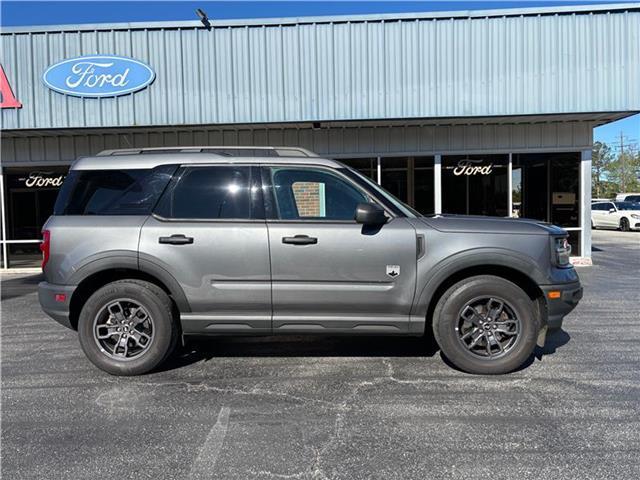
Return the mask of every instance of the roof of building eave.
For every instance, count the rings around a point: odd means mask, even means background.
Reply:
[[[249,26],[290,25],[300,24],[391,21],[426,19],[453,19],[555,15],[599,13],[618,11],[640,10],[640,2],[608,4],[559,6],[553,7],[510,8],[504,9],[451,11],[443,12],[423,12],[353,15],[343,15],[296,17],[243,19],[210,20],[211,27],[216,28]],[[155,29],[190,28],[202,28],[203,24],[197,19],[187,21],[135,22],[68,25],[50,25],[7,27],[1,27],[2,34],[77,31]]]

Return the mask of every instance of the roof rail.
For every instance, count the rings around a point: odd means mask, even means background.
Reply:
[[[133,155],[146,154],[183,153],[204,153],[213,154],[221,156],[245,157],[317,157],[318,155],[306,149],[297,147],[248,146],[181,146],[177,147],[149,147],[103,150],[95,156]]]

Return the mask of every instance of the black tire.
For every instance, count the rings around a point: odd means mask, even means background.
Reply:
[[[98,290],[87,300],[80,313],[78,325],[78,333],[81,346],[88,359],[96,366],[109,374],[124,376],[138,375],[150,372],[164,362],[175,349],[178,338],[178,327],[173,315],[172,303],[167,294],[154,284],[140,280],[128,279],[109,283]],[[102,345],[94,332],[97,332],[96,325],[99,319],[109,315],[107,309],[110,303],[131,300],[144,308],[150,319],[147,324],[153,333],[146,346],[138,347],[140,351],[134,358],[126,358],[126,349],[123,358],[117,358]],[[124,342],[137,347],[132,338]],[[127,310],[128,314],[134,309]]]
[[[540,327],[540,323],[534,303],[524,291],[513,283],[502,278],[488,275],[482,275],[468,278],[457,283],[448,289],[442,296],[435,307],[433,321],[434,336],[445,357],[458,368],[469,373],[480,374],[501,374],[510,372],[521,366],[533,353]],[[501,321],[507,318],[507,311],[518,320],[519,331],[514,340],[506,340],[510,337],[504,336],[505,343],[512,342],[504,347],[504,353],[498,353],[493,357],[481,357],[476,350],[472,352],[461,337],[464,327],[460,322],[462,313],[468,311],[466,307],[485,298],[497,298],[504,303]],[[478,328],[480,341],[492,352],[494,346],[498,348],[498,342],[492,343],[498,337],[483,337],[483,325],[479,327],[472,326],[467,328]],[[478,337],[475,333],[471,342]]]
[[[630,230],[630,224],[628,219],[624,217],[620,219],[620,230],[624,232],[629,232]]]

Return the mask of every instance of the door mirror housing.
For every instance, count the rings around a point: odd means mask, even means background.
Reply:
[[[616,210],[614,208],[610,208],[612,209],[609,209],[609,213],[615,213]]]
[[[359,203],[356,208],[355,216],[354,217],[357,223],[365,225],[382,225],[386,223],[388,219],[383,209],[378,205],[370,203]]]

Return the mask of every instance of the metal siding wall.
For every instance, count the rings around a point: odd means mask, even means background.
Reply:
[[[517,152],[537,150],[571,150],[578,151],[591,148],[593,124],[587,122],[568,122],[562,123],[537,124],[424,126],[419,125],[401,126],[350,126],[331,128],[313,129],[305,125],[282,128],[253,128],[248,125],[233,129],[212,127],[165,131],[157,130],[138,130],[128,133],[120,133],[94,131],[90,133],[19,137],[5,137],[1,143],[2,167],[8,167],[18,164],[44,165],[48,163],[69,163],[81,156],[93,155],[104,149],[143,147],[208,145],[267,145],[300,146],[327,156],[346,156],[398,154],[422,154],[480,152],[512,151]]]
[[[1,115],[3,129],[10,129],[289,122],[337,120],[456,117],[640,110],[640,11],[627,12],[485,18],[389,20],[285,25],[232,26],[210,30],[189,28],[3,34],[0,60],[23,107],[19,110],[3,109]],[[40,79],[46,67],[65,58],[96,53],[131,56],[149,63],[157,73],[153,85],[136,93],[115,98],[85,99],[61,95],[46,88]]]

